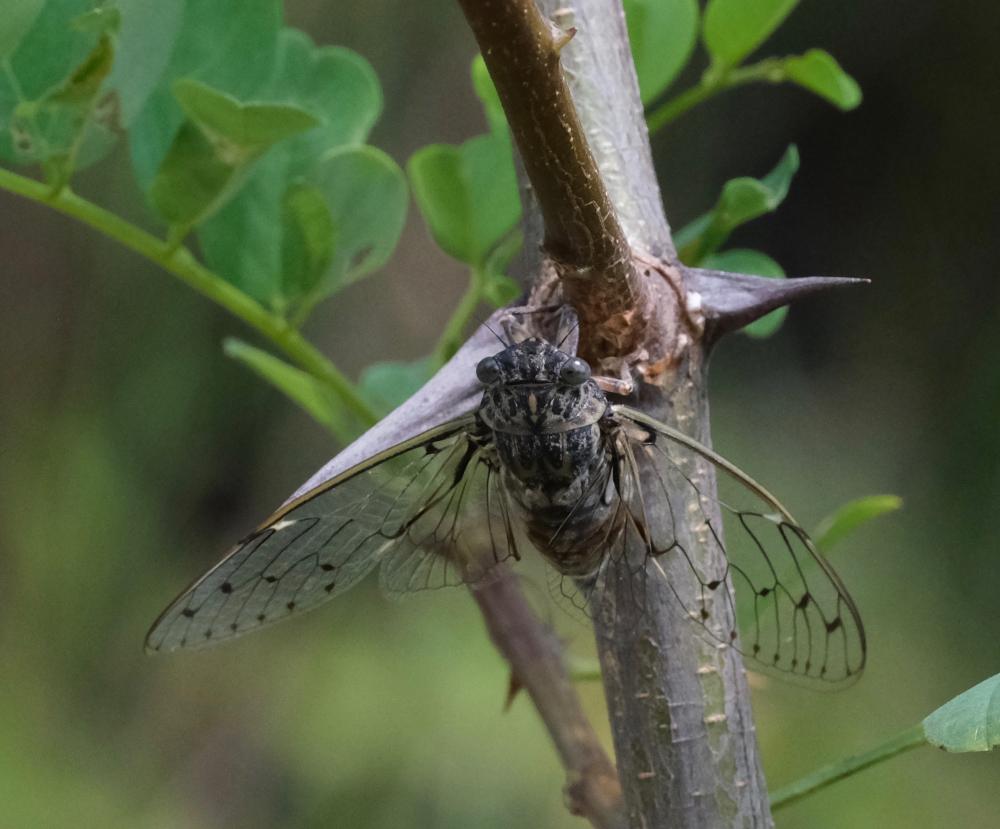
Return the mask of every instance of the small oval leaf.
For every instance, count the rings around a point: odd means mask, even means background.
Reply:
[[[784,72],[789,80],[813,92],[843,110],[850,110],[861,104],[862,94],[859,84],[848,73],[844,71],[832,55],[823,50],[813,49],[800,56],[788,57],[782,61]]]
[[[922,724],[926,738],[930,744],[951,752],[987,751],[1000,746],[1000,673],[980,683],[949,701],[924,719]]]
[[[882,515],[899,509],[904,505],[901,497],[894,495],[874,495],[854,500],[842,506],[821,521],[813,534],[814,542],[825,553],[845,537],[864,524]]]
[[[507,132],[508,127],[504,111],[494,84],[483,59],[481,55],[477,55],[473,60],[471,70],[473,86],[477,96],[482,104],[491,131]]]
[[[335,248],[336,228],[322,191],[315,187],[304,183],[295,183],[289,187],[282,200],[281,274],[284,285],[283,297],[305,302],[302,313],[308,312],[309,299],[313,296],[332,260]]]
[[[624,6],[631,48],[643,103],[648,104],[660,95],[678,75],[690,58],[697,40],[699,17],[698,0],[625,0]]]
[[[451,256],[475,267],[482,267],[491,252],[511,230],[520,218],[521,207],[509,136],[495,132],[474,137],[459,146],[436,144],[417,150],[408,163],[408,172],[418,206],[437,244]]]
[[[338,437],[350,434],[351,425],[345,412],[338,405],[333,395],[312,376],[269,353],[236,338],[227,338],[222,345],[225,354],[249,367],[252,371],[275,387]]]
[[[359,382],[361,393],[377,411],[384,414],[396,408],[422,387],[433,374],[432,360],[426,358],[411,362],[383,362],[372,364],[362,372]]]
[[[709,0],[704,15],[703,40],[715,67],[722,69],[730,68],[737,65],[767,39],[778,27],[798,4],[799,0]]]
[[[246,158],[257,157],[273,144],[319,125],[318,119],[310,113],[296,106],[278,103],[241,102],[234,97],[197,80],[186,78],[176,82],[173,87],[174,94],[183,111],[195,123],[220,147],[220,154],[235,164]]]
[[[716,252],[737,227],[777,208],[787,195],[791,181],[799,167],[799,156],[796,146],[791,144],[774,169],[761,180],[745,177],[731,180],[725,184],[715,207],[680,230],[674,237],[682,261],[689,266],[700,266],[708,256]]]

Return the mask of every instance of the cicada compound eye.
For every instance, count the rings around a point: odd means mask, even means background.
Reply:
[[[584,384],[591,376],[591,371],[590,367],[584,360],[575,357],[566,361],[560,369],[559,379],[563,383],[574,386]]]
[[[486,357],[477,364],[476,373],[478,380],[485,385],[492,385],[500,379],[501,372],[500,367],[497,361],[494,357]]]

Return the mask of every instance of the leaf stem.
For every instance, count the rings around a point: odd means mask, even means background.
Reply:
[[[790,784],[784,786],[771,794],[771,806],[773,810],[786,806],[816,791],[874,765],[927,743],[922,724],[918,724],[893,737],[870,751],[843,759],[823,767]]]
[[[298,365],[328,387],[351,413],[367,426],[375,423],[378,417],[361,397],[349,379],[296,331],[286,320],[270,312],[253,299],[198,262],[188,248],[164,241],[111,212],[65,188],[54,194],[48,185],[0,168],[0,188],[47,206],[78,220],[162,267],[196,291],[222,307],[265,336]],[[353,433],[346,432],[337,436],[346,441],[354,437]]]
[[[484,278],[481,268],[473,265],[470,271],[470,280],[467,288],[447,323],[435,348],[433,358],[435,370],[443,365],[458,351],[464,341],[463,334],[478,306],[482,299]]]
[[[695,106],[720,93],[739,86],[754,82],[781,83],[785,78],[785,72],[781,60],[771,58],[747,66],[724,69],[711,67],[705,72],[697,85],[664,102],[647,115],[648,132],[654,133],[676,120]]]

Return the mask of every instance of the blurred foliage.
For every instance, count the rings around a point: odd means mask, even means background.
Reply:
[[[256,377],[230,370],[213,346],[233,326],[130,255],[31,206],[5,198],[0,317],[4,404],[0,409],[0,574],[7,589],[0,611],[2,821],[19,826],[574,826],[558,795],[563,775],[526,700],[502,715],[507,678],[465,596],[445,593],[394,606],[364,586],[317,615],[205,654],[152,661],[140,655],[142,632],[171,594],[286,495],[330,449],[329,436],[282,408]],[[872,638],[871,668],[855,690],[817,697],[755,678],[757,723],[770,779],[777,785],[826,760],[875,744],[996,668],[995,599],[1000,573],[994,553],[1000,438],[996,429],[997,339],[991,197],[1000,185],[990,167],[966,161],[991,157],[993,76],[997,9],[914,4],[903,17],[883,3],[812,9],[785,20],[795,2],[629,2],[625,3],[644,97],[657,141],[671,218],[697,215],[718,191],[700,266],[798,272],[825,264],[881,276],[866,301],[797,310],[781,338],[722,351],[713,362],[717,443],[806,517],[862,491],[903,491],[907,521],[878,524],[840,542],[839,566],[861,606]],[[474,65],[475,104],[463,75],[468,41],[456,10],[382,1],[362,9],[288,0],[289,27],[276,0],[15,0],[0,21],[0,160],[39,166],[51,193],[72,185],[139,224],[158,223],[151,188],[185,130],[201,164],[238,162],[239,171],[179,222],[163,253],[188,230],[216,276],[296,329],[333,293],[310,330],[360,381],[351,391],[380,414],[397,404],[447,355],[482,301],[501,305],[517,290],[502,274],[520,241],[495,214],[454,229],[469,284],[455,314],[447,313],[462,273],[411,230],[406,235],[406,182],[390,156],[367,144],[373,132],[394,158],[414,158],[445,131],[453,149],[477,138],[453,132],[484,108],[498,182],[511,181],[505,124],[486,75]],[[917,752],[859,776],[780,813],[780,826],[993,826],[997,759]],[[355,432],[362,424],[323,374],[232,339],[225,350],[328,426]],[[924,721],[932,740],[971,745],[995,723],[994,686],[987,680]],[[795,46],[821,37],[849,59],[869,91],[868,106],[843,125],[804,101],[753,90],[692,109],[735,85],[792,82],[847,110],[861,102],[858,86],[826,51]],[[788,155],[782,186],[730,177],[768,165],[792,135],[809,162],[790,195]],[[779,232],[766,220],[739,227],[719,214],[735,189],[766,205],[789,199]],[[280,116],[261,126],[284,129],[293,110],[319,123],[263,147],[242,122],[248,111]],[[369,62],[351,50],[313,44],[312,37],[355,45],[389,79],[387,127],[378,125],[383,93]],[[469,165],[444,164],[430,175],[445,193],[469,186]],[[208,111],[177,98],[177,86],[216,93]],[[403,237],[389,283],[357,282],[383,265]],[[769,38],[786,57],[742,63]],[[606,727],[598,688],[584,689],[594,722]],[[709,65],[699,77],[690,60],[700,32]],[[418,207],[435,235],[434,206],[418,192]],[[588,665],[588,636],[569,632]]]

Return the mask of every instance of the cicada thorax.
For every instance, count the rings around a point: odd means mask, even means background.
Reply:
[[[521,384],[494,389],[485,403],[508,490],[520,508],[529,540],[562,574],[584,578],[599,568],[615,516],[612,475],[612,464],[601,420],[608,408],[600,389],[589,383],[568,389],[555,384]]]

